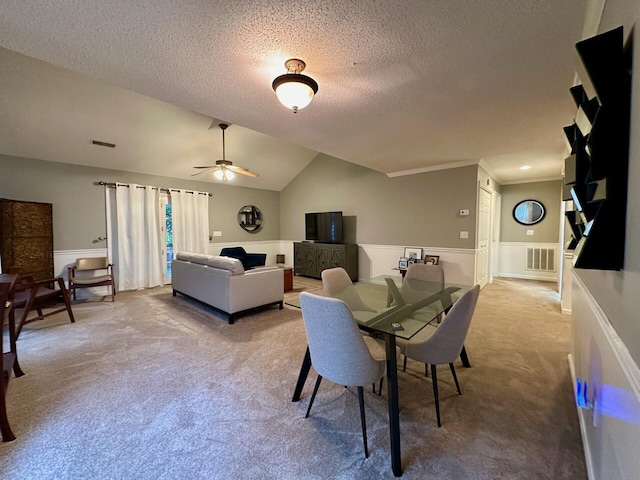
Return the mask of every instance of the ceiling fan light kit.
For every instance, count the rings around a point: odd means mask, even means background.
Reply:
[[[279,76],[274,79],[272,86],[279,100],[286,108],[291,109],[295,114],[300,109],[305,108],[312,100],[318,89],[318,83],[310,77],[300,74],[306,67],[305,62],[299,59],[290,59],[285,62],[287,73]]]
[[[217,160],[213,166],[197,166],[193,168],[204,170],[191,176],[194,176],[214,170],[214,177],[221,181],[230,181],[234,179],[236,174],[240,174],[256,178],[260,175],[256,173],[239,166],[234,166],[232,162],[227,160],[225,155],[226,151],[225,144],[225,131],[229,126],[226,124],[222,123],[218,126],[222,129],[223,160]]]
[[[223,167],[219,170],[215,171],[214,174],[215,178],[216,178],[221,181],[230,181],[234,179],[235,178],[235,174],[230,170]]]

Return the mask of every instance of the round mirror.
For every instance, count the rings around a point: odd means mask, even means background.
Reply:
[[[255,232],[261,228],[263,220],[261,211],[258,207],[251,205],[246,205],[240,209],[237,215],[237,221],[240,226],[245,230],[249,232]]]
[[[545,215],[545,209],[541,202],[534,200],[526,200],[518,203],[513,210],[513,218],[519,223],[525,225],[532,225],[541,221]]]

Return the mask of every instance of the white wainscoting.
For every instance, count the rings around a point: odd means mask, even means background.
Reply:
[[[559,244],[549,243],[501,242],[499,247],[498,270],[496,276],[558,282],[559,278],[560,262],[561,260],[560,255]],[[554,262],[555,266],[554,271],[532,270],[527,269],[527,248],[540,249],[554,249]]]
[[[580,279],[574,273],[572,285],[572,344],[569,360],[575,393],[577,377],[588,382],[587,400],[593,404],[593,408],[578,408],[578,412],[589,478],[593,480],[624,479],[638,479],[640,470],[640,458],[638,447],[640,443],[640,370],[604,313]]]
[[[442,248],[422,247],[423,255],[439,255],[439,263],[444,269],[446,282],[470,284],[476,283],[476,249],[460,249]],[[399,258],[404,255],[404,246],[375,245],[369,244],[359,244],[359,278],[366,279],[382,275],[400,275],[399,271],[393,270],[398,264]]]
[[[397,266],[399,258],[404,255],[404,246],[398,246],[363,244],[359,244],[359,279],[367,279],[381,275],[400,275],[399,271],[392,269]],[[423,254],[439,255],[439,264],[444,268],[446,281],[454,283],[471,284],[476,283],[476,272],[475,268],[476,256],[476,249],[460,249],[423,247]],[[266,265],[276,264],[276,254],[285,254],[285,264],[293,265],[294,261],[293,252],[294,241],[285,240],[267,241],[222,243],[209,243],[209,254],[218,256],[222,248],[227,247],[242,246],[248,253],[267,253]],[[54,251],[54,265],[56,274],[67,280],[67,267],[73,264],[76,258],[107,256],[107,248],[97,249]],[[95,290],[95,294],[104,295],[102,288],[106,291],[106,286]],[[78,296],[83,292],[79,290]]]

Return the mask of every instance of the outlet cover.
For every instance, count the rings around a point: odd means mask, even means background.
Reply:
[[[222,236],[222,231],[213,231],[213,235],[214,237],[218,237]]]
[[[534,230],[530,229],[529,228],[526,232],[526,235],[531,236],[535,235],[534,234]]]
[[[460,216],[468,216],[470,213],[471,212],[467,209],[461,209],[459,212]]]
[[[460,239],[468,239],[468,231],[460,231]]]

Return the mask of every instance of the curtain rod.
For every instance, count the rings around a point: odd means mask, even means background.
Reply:
[[[109,187],[116,187],[117,185],[129,187],[131,185],[122,183],[118,184],[114,182],[109,182],[99,181],[94,183],[97,185]],[[171,189],[156,187],[151,187],[154,189],[158,189],[161,191],[167,192],[176,191],[181,191],[177,189]],[[185,190],[186,193],[195,193],[207,195],[212,198],[213,194],[206,192],[201,192],[189,191]],[[146,188],[143,186],[138,186],[138,188]]]

